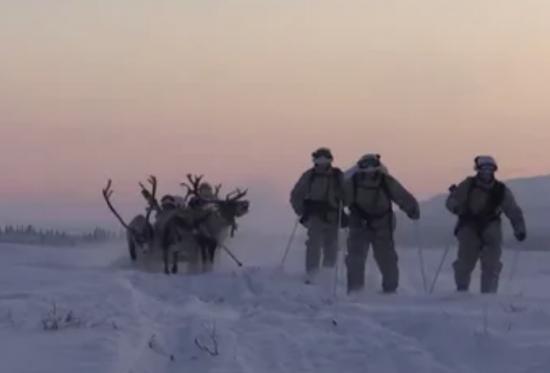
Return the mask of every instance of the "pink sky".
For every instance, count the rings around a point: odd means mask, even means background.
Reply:
[[[392,171],[414,192],[424,198],[442,190],[471,171],[472,157],[479,153],[493,153],[501,163],[501,178],[549,173],[550,161],[546,151],[550,144],[550,4],[546,1],[485,0],[469,1],[347,1],[226,1],[200,0],[178,1],[111,0],[107,1],[15,0],[0,4],[0,167],[3,177],[0,189],[0,201],[31,205],[46,198],[61,206],[96,206],[99,189],[108,177],[113,177],[121,200],[135,191],[136,182],[150,173],[158,174],[165,191],[177,191],[177,184],[187,172],[201,172],[230,186],[249,185],[274,190],[272,198],[287,202],[286,194],[299,174],[309,165],[309,154],[316,146],[327,145],[334,150],[337,165],[348,166],[364,152],[379,151]]]

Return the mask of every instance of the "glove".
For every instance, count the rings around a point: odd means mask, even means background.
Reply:
[[[514,234],[516,239],[520,242],[521,242],[525,241],[526,237],[526,233],[524,232],[517,232],[515,233]]]
[[[451,191],[451,193],[455,191],[457,187],[454,183],[453,185],[451,185],[448,189],[450,193]]]
[[[420,212],[419,210],[415,210],[408,213],[407,214],[408,217],[412,220],[419,220],[420,218]]]

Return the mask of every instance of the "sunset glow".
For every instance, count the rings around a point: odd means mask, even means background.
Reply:
[[[422,198],[445,190],[448,185],[472,171],[472,158],[479,153],[491,153],[501,162],[500,178],[549,173],[550,131],[550,2],[542,0],[424,1],[226,1],[200,0],[178,1],[112,0],[98,1],[27,0],[1,2],[0,7],[0,168],[3,176],[0,191],[2,204],[29,206],[48,199],[46,211],[57,205],[85,214],[86,208],[104,208],[97,194],[107,178],[113,177],[120,200],[127,204],[138,199],[136,183],[154,172],[165,191],[175,191],[187,172],[201,173],[228,186],[256,186],[286,208],[289,189],[309,163],[310,151],[319,146],[331,146],[338,166],[348,167],[365,152],[379,152],[391,170]]]

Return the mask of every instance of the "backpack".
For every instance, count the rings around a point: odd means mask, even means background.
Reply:
[[[312,201],[306,199],[305,204],[305,212],[301,220],[302,224],[305,224],[309,216],[314,215],[320,216],[324,221],[328,222],[328,213],[339,209],[333,207],[326,201]],[[342,194],[344,193],[344,187],[342,183],[343,172],[338,168],[335,167],[331,169],[333,172],[331,176],[335,185],[335,192]],[[319,174],[312,168],[310,172],[308,183],[308,193],[310,193],[315,179],[322,177],[328,177],[325,175]],[[341,227],[344,228],[348,226],[349,218],[342,208],[341,215]],[[327,197],[328,195],[328,187],[327,189]]]
[[[338,168],[337,169],[336,167],[332,169],[333,172],[332,177],[338,190],[343,193],[343,186],[341,182],[341,177],[343,176],[343,172]],[[310,169],[310,173],[308,183],[308,192],[311,192],[311,189],[314,181],[318,178],[323,177],[327,177],[325,176],[315,172],[314,168]]]
[[[381,214],[372,214],[367,212],[361,208],[357,202],[357,196],[359,188],[359,173],[355,173],[352,177],[353,193],[353,200],[350,206],[351,210],[359,215],[362,219],[366,221],[368,225],[371,225],[372,221],[382,218],[393,212],[392,206],[392,202],[391,193],[387,181],[387,177],[385,173],[380,173],[381,180],[379,185],[371,187],[363,187],[363,189],[374,190],[378,192],[383,192],[386,196],[389,201],[390,201],[388,210]]]
[[[470,209],[471,197],[474,190],[479,187],[476,185],[475,178],[471,177],[468,180],[469,182],[466,201],[466,212],[460,215],[457,225],[455,229],[455,235],[465,225],[469,224],[474,226],[480,233],[484,231],[490,223],[500,220],[501,211],[500,208],[504,201],[506,190],[505,184],[497,180],[495,182],[492,188],[488,191],[489,196],[486,204],[480,213],[474,214]]]

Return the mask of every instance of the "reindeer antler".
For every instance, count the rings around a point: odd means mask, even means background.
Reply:
[[[142,184],[144,183],[139,182],[139,186],[141,187],[141,193],[146,200],[149,206],[147,210],[146,218],[147,222],[149,222],[151,214],[153,210],[159,212],[161,209],[156,197],[158,182],[157,178],[152,174],[148,179],[149,184],[151,184],[151,192]]]
[[[248,194],[248,189],[245,189],[244,191],[239,188],[236,189],[226,195],[226,200],[229,201],[235,201],[239,200]]]
[[[180,183],[181,186],[187,189],[187,193],[184,199],[187,201],[188,197],[192,195],[198,196],[199,194],[199,187],[204,175],[195,175],[187,174],[187,178],[190,184],[183,182],[185,183]]]
[[[123,219],[114,207],[111,201],[111,196],[112,196],[114,192],[112,189],[112,181],[113,180],[109,179],[107,185],[102,191],[103,196],[109,208],[122,225],[124,227],[128,230],[134,232],[132,233],[136,233]]]
[[[221,183],[216,185],[215,184],[214,190],[214,194],[216,198],[219,198],[220,193],[222,188],[222,184]]]

